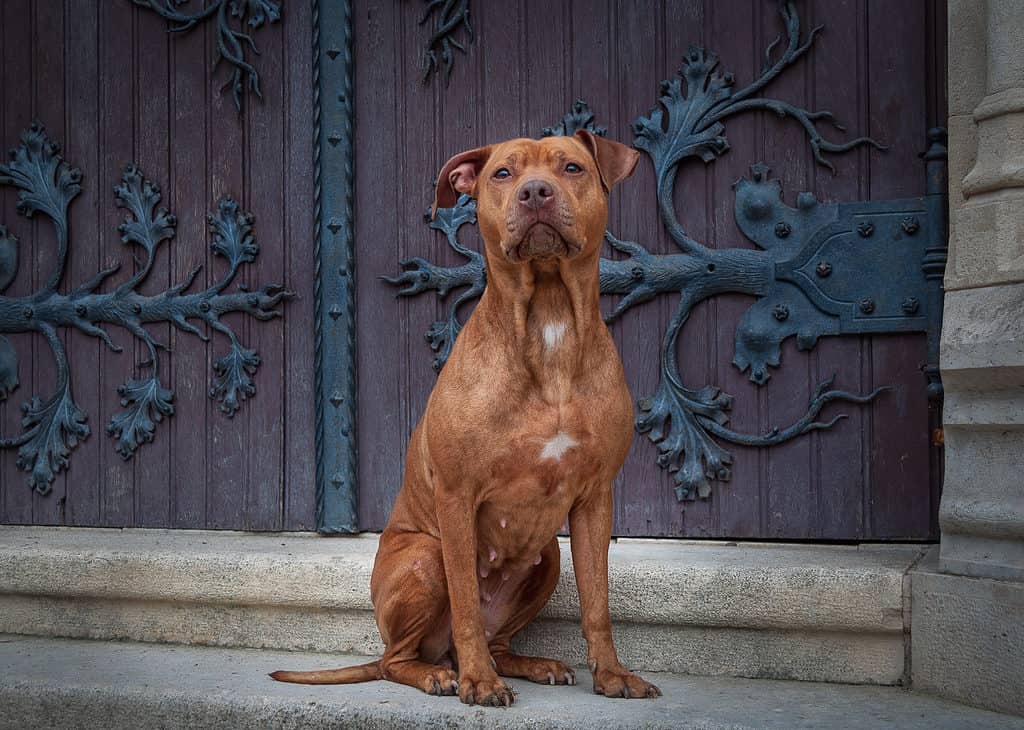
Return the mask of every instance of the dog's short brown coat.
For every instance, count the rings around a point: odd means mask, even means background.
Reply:
[[[458,694],[464,703],[510,705],[514,695],[498,675],[555,684],[575,683],[574,673],[561,661],[511,654],[510,641],[546,604],[558,581],[560,561],[556,534],[568,517],[574,568],[595,692],[618,697],[655,697],[661,692],[620,665],[613,645],[608,605],[607,556],[612,524],[611,484],[628,451],[632,436],[632,405],[618,354],[599,312],[599,256],[607,220],[607,192],[634,170],[639,155],[628,147],[582,131],[571,137],[518,139],[461,153],[449,160],[439,175],[434,208],[454,206],[459,193],[474,195],[485,249],[487,286],[440,375],[407,450],[404,482],[379,545],[371,582],[371,597],[386,650],[381,660],[357,667],[315,672],[274,672],[276,680],[310,683],[345,683],[384,678],[438,694]]]

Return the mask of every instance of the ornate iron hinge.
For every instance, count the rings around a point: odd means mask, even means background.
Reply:
[[[168,32],[183,33],[215,18],[217,63],[223,60],[233,67],[231,74],[224,87],[230,86],[238,114],[242,113],[242,101],[246,88],[262,99],[259,81],[259,75],[254,65],[246,60],[246,45],[255,54],[259,54],[253,38],[245,32],[245,25],[254,31],[266,23],[270,24],[278,22],[281,17],[281,4],[273,0],[215,0],[196,12],[190,13],[179,7],[188,0],[131,0],[135,5],[154,12],[171,24]],[[231,18],[237,18],[238,29],[232,27]]]
[[[838,144],[825,139],[816,126],[825,120],[842,130],[828,111],[813,112],[756,94],[808,51],[821,27],[813,29],[804,40],[793,1],[779,2],[787,40],[785,50],[773,61],[774,42],[766,52],[766,68],[750,86],[736,90],[732,74],[719,74],[715,53],[691,47],[676,77],[661,83],[660,107],[634,121],[634,145],[649,155],[655,168],[659,215],[680,253],[657,256],[640,244],[605,234],[610,245],[629,258],[600,260],[601,293],[622,296],[606,320],[612,322],[629,308],[666,293],[679,293],[679,302],[664,337],[660,360],[660,380],[656,394],[639,399],[635,427],[656,445],[658,465],[673,472],[677,499],[708,498],[713,480],[729,480],[732,455],[715,440],[751,446],[773,446],[814,430],[831,428],[845,415],[818,422],[819,413],[830,401],[869,403],[887,388],[860,395],[833,389],[833,379],[820,383],[800,420],[762,434],[740,433],[726,426],[733,399],[714,385],[691,390],[682,383],[677,360],[677,340],[695,304],[709,297],[733,291],[759,298],[737,325],[734,365],[761,387],[780,364],[781,341],[796,335],[798,349],[811,349],[822,335],[925,331],[929,336],[929,396],[941,397],[937,363],[942,304],[942,276],[946,258],[944,178],[945,130],[932,130],[927,154],[928,194],[920,199],[821,204],[810,192],[798,195],[796,209],[782,203],[780,186],[764,165],[753,165],[751,177],[736,184],[736,219],[741,231],[760,248],[707,248],[687,234],[676,215],[671,197],[680,162],[696,156],[709,163],[729,150],[723,121],[748,110],[769,110],[796,121],[805,130],[816,162],[835,171],[823,154],[845,152],[860,145],[884,146],[864,136]],[[448,319],[434,323],[425,335],[435,353],[434,369],[441,370],[461,327],[457,309],[484,290],[486,274],[482,256],[457,242],[458,227],[475,221],[475,202],[464,195],[454,208],[441,210],[430,226],[445,233],[451,246],[468,260],[461,267],[437,267],[419,258],[402,261],[404,271],[386,281],[401,286],[400,296],[434,290],[442,297],[455,288],[466,287],[450,308]],[[545,129],[543,134],[570,134],[583,127],[600,134],[586,105],[578,101],[559,127]]]
[[[71,450],[90,433],[85,414],[75,403],[71,392],[70,363],[57,330],[70,327],[103,340],[113,351],[121,351],[101,325],[117,325],[144,342],[149,356],[144,377],[131,379],[118,388],[123,410],[115,415],[106,428],[122,457],[129,460],[140,446],[153,440],[157,423],[174,413],[173,392],[160,380],[158,351],[168,346],[155,340],[144,325],[165,321],[206,341],[210,338],[188,320],[200,321],[229,338],[230,349],[212,365],[215,375],[209,395],[220,402],[220,410],[230,418],[255,391],[253,378],[260,361],[256,351],[244,347],[221,315],[241,311],[263,321],[280,316],[278,304],[294,295],[275,283],[250,292],[240,285],[237,292],[226,292],[242,265],[254,261],[259,249],[253,233],[253,217],[228,196],[220,200],[216,214],[209,216],[213,253],[226,259],[229,268],[219,280],[201,291],[188,292],[201,267],[194,268],[180,284],[154,295],[143,295],[137,290],[150,274],[158,246],[175,236],[176,218],[159,205],[161,193],[134,164],[128,166],[114,192],[118,206],[129,212],[119,229],[123,243],[140,247],[145,254],[134,274],[107,292],[99,293],[100,286],[119,269],[119,263],[103,270],[65,295],[59,292],[69,247],[68,209],[81,190],[81,172],[62,159],[58,145],[47,138],[41,125],[34,124],[22,134],[21,144],[10,152],[10,162],[0,166],[0,184],[19,189],[17,211],[28,218],[38,213],[51,220],[56,232],[58,256],[45,283],[37,291],[22,297],[0,296],[0,334],[35,332],[45,336],[57,364],[57,387],[46,400],[35,395],[22,406],[24,432],[18,437],[0,439],[0,448],[18,448],[17,467],[30,473],[29,485],[41,494],[49,493],[55,474],[68,466]],[[4,291],[17,275],[18,240],[0,225],[0,292]],[[18,359],[9,341],[0,335],[0,400],[18,386]]]

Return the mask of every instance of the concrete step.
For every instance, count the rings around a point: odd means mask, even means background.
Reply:
[[[360,663],[366,658],[249,650],[7,636],[0,636],[0,729],[83,728],[138,730],[146,728],[358,728],[362,729],[419,728],[661,728],[714,730],[827,728],[842,729],[960,730],[1000,728],[1024,730],[1024,719],[984,711],[896,688],[728,678],[708,678],[652,673],[647,676],[663,690],[663,697],[655,700],[612,700],[592,694],[589,674],[579,672],[579,685],[551,687],[512,680],[517,702],[509,709],[466,707],[452,697],[434,697],[387,681],[344,686],[305,686],[276,683],[267,677],[268,672],[284,667],[300,669]]]
[[[309,534],[257,534],[191,531],[2,527],[0,531],[0,631],[21,634],[377,655],[382,648],[373,618],[368,588],[378,537],[324,538]],[[623,662],[637,669],[695,674],[895,685],[904,680],[910,611],[908,570],[923,556],[923,546],[818,546],[680,541],[617,540],[610,549],[610,603],[617,645]],[[579,610],[568,545],[562,545],[562,580],[547,609],[516,641],[523,653],[560,656],[581,667],[586,655],[579,628]]]

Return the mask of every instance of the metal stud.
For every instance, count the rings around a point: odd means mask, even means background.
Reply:
[[[913,315],[919,310],[920,302],[916,297],[906,297],[901,304],[901,308],[904,313],[908,315]]]

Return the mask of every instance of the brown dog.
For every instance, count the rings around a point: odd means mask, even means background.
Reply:
[[[485,243],[487,286],[441,373],[408,447],[404,483],[380,542],[371,581],[371,597],[386,650],[380,661],[326,672],[273,672],[276,680],[304,683],[350,683],[384,678],[437,694],[458,694],[465,704],[510,705],[514,694],[498,675],[552,684],[575,684],[574,674],[562,661],[511,654],[510,639],[533,619],[549,599],[559,578],[560,554],[556,535],[568,515],[573,561],[595,692],[611,697],[657,697],[661,691],[621,666],[613,646],[608,603],[607,555],[612,525],[612,480],[621,467],[632,438],[632,404],[617,351],[599,312],[599,255],[607,220],[607,191],[634,171],[639,155],[627,146],[581,131],[574,136],[514,140],[461,153],[447,162],[439,176],[434,208],[453,206],[460,192],[477,198],[479,227]]]

